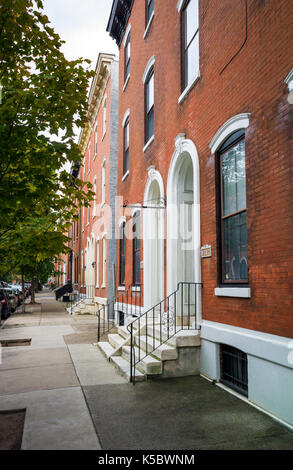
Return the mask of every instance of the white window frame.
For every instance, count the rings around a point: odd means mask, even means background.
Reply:
[[[99,288],[99,284],[100,278],[99,280],[100,264],[100,240],[98,236],[96,239],[96,274],[96,288]]]
[[[94,157],[95,159],[97,155],[98,145],[98,123],[96,123],[94,131]]]
[[[106,287],[106,283],[107,265],[107,233],[104,233],[102,237],[102,260],[103,264],[102,269],[102,286],[100,287],[104,288]]]
[[[107,95],[105,95],[103,102],[103,107],[102,105],[103,111],[103,125],[102,123],[103,131],[102,140],[103,140],[106,133],[107,127]]]
[[[102,167],[102,173],[101,171],[102,176],[101,193],[101,207],[104,206],[106,199],[106,157],[104,157],[104,158],[101,165]]]

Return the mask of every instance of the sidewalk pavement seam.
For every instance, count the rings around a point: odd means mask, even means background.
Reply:
[[[84,392],[84,390],[79,378],[74,361],[72,357],[71,352],[68,346],[66,344],[68,352],[70,356],[78,382],[80,384],[80,388],[82,392],[91,420],[93,427],[95,431],[98,442],[100,446],[101,450],[103,450],[103,448],[100,435],[97,429],[94,421],[92,415],[86,396]]]

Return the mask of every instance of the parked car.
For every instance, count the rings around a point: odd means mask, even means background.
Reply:
[[[9,287],[5,287],[4,290],[5,291],[7,292],[10,300],[11,306],[11,312],[14,313],[18,305],[18,300],[17,296],[14,291],[14,290]]]
[[[11,312],[11,304],[8,293],[6,292],[4,288],[0,287],[0,294],[1,314],[1,319],[4,320],[8,318],[10,316]]]
[[[18,302],[18,307],[23,302],[24,298],[24,294],[23,294],[21,286],[14,284],[12,285],[7,286],[12,289],[17,298]]]

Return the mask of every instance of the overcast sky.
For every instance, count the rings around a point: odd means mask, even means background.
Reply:
[[[106,30],[112,4],[112,0],[43,0],[44,10],[55,30],[66,43],[63,47],[63,51],[68,59],[75,59],[79,57],[87,58],[92,61],[92,68],[95,68],[96,63],[99,52],[115,53],[118,57],[118,49],[115,42],[112,40]]]

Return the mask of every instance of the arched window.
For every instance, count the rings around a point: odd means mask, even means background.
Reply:
[[[141,249],[140,236],[140,213],[136,212],[133,219],[133,283],[135,286],[139,286],[141,282],[140,273],[140,253]]]
[[[154,134],[154,68],[152,67],[148,73],[145,83],[145,144],[149,141]]]
[[[245,138],[244,129],[241,129],[229,136],[218,150],[218,160],[220,181],[219,186],[220,193],[219,202],[221,250],[220,253],[221,275],[221,283],[226,284],[248,283],[247,244],[246,205],[246,181],[245,158]]]
[[[120,228],[119,258],[119,284],[122,286],[126,285],[125,284],[125,264],[126,246],[126,242],[125,229],[126,225],[124,221]]]

